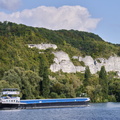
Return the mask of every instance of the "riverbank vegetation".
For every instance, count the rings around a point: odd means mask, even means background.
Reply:
[[[89,55],[95,58],[104,57],[102,58],[107,58],[112,55],[116,55],[120,56],[120,46],[114,44],[108,43],[103,40],[99,36],[92,33],[76,31],[74,30],[60,30],[56,31],[50,30],[43,28],[39,28],[29,27],[21,24],[19,25],[9,22],[0,23],[0,89],[5,88],[19,88],[21,92],[20,96],[23,99],[49,98],[62,98],[77,97],[86,96],[86,95],[90,97],[92,102],[120,101],[120,78],[118,78],[116,72],[112,71],[112,72],[107,73],[103,65],[102,69],[96,74],[91,74],[88,66],[86,66],[85,73],[64,73],[61,71],[54,73],[49,70],[50,66],[53,62],[54,56],[52,53],[53,49],[48,49],[43,51],[35,48],[29,48],[27,44],[33,44],[50,43],[55,44],[58,46],[57,50],[61,50],[65,51],[69,55],[72,61],[72,56],[82,56]],[[77,62],[73,59],[73,63],[77,64],[83,64]]]

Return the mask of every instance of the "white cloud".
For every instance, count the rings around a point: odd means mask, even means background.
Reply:
[[[13,22],[25,24],[31,26],[38,27],[42,27],[55,30],[61,29],[65,29],[69,30],[72,29],[85,31],[89,31],[96,28],[97,24],[99,23],[100,19],[92,18],[90,14],[86,8],[79,6],[63,6],[58,8],[52,7],[40,6],[40,7],[29,10],[27,9],[21,12],[17,12],[10,14],[0,13],[0,21],[5,21],[5,20]]]
[[[18,8],[20,4],[20,0],[0,0],[0,8],[8,10],[14,10]]]

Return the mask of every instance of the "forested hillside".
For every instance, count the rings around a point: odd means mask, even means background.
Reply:
[[[21,90],[21,99],[44,98],[57,98],[74,97],[85,96],[86,94],[90,97],[92,102],[118,101],[120,101],[120,79],[116,76],[116,72],[111,72],[107,73],[103,65],[101,71],[94,75],[90,73],[89,67],[86,66],[85,73],[69,73],[58,72],[54,73],[49,70],[50,66],[53,62],[54,56],[51,52],[61,50],[66,52],[72,60],[72,56],[84,56],[89,55],[95,58],[101,57],[106,58],[112,55],[116,55],[120,56],[120,46],[114,44],[108,43],[103,40],[99,36],[92,33],[76,31],[74,30],[60,30],[56,31],[50,30],[43,28],[37,28],[26,26],[21,24],[17,24],[9,22],[0,23],[0,89],[8,87],[17,88]],[[55,44],[59,47],[55,50],[53,49],[39,50],[36,48],[29,48],[27,44],[40,44],[43,43],[50,43]]]

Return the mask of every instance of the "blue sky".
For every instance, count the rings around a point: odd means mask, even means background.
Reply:
[[[61,29],[69,29],[67,30],[73,29],[77,30],[84,31],[92,32],[99,35],[101,37],[106,41],[108,42],[120,44],[120,15],[119,13],[120,9],[119,4],[120,6],[120,0],[0,0],[0,21],[5,21],[5,20],[17,23],[20,23],[36,27],[44,27],[50,29],[56,30]]]

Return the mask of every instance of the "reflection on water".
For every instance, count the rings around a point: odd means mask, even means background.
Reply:
[[[93,108],[107,108],[105,109],[110,108],[117,108],[115,107],[120,108],[120,103],[118,102],[109,102],[107,103],[92,103],[89,105]]]
[[[110,102],[108,103],[91,103],[88,107],[84,107],[68,108],[64,108],[46,109],[39,109],[21,110],[1,110],[0,113],[0,120],[120,120],[120,103],[114,103]]]

